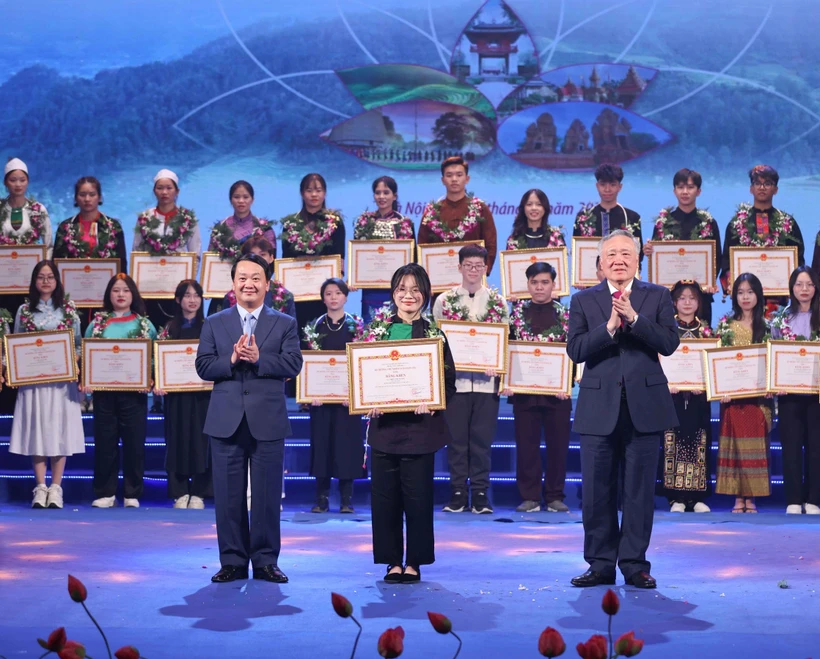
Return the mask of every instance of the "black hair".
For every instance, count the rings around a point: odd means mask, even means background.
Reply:
[[[372,182],[372,190],[374,194],[379,183],[383,183],[386,187],[392,191],[394,195],[398,196],[398,186],[396,180],[389,176],[381,176]],[[398,211],[398,200],[395,198],[392,204],[392,208],[394,211]]]
[[[732,292],[732,306],[733,318],[738,321],[742,319],[743,313],[737,301],[739,285],[744,282],[748,283],[756,297],[756,303],[752,313],[752,343],[759,343],[763,341],[766,333],[766,326],[764,317],[766,304],[761,282],[753,273],[741,273],[733,283]]]
[[[111,301],[111,293],[114,286],[118,281],[124,281],[132,294],[131,311],[141,316],[145,316],[147,312],[144,301],[140,293],[134,280],[126,274],[121,272],[111,278],[105,290],[103,302],[103,307],[106,312],[111,313],[115,310]]]
[[[242,180],[238,180],[231,185],[229,191],[229,201],[231,200],[234,193],[238,188],[243,187],[245,188],[252,199],[255,197],[254,190],[253,186],[249,182]]]
[[[55,308],[61,308],[65,301],[65,294],[59,271],[55,263],[51,260],[42,260],[36,264],[32,272],[29,290],[29,306],[32,313],[36,308],[40,301],[40,292],[37,290],[36,283],[37,278],[42,269],[46,266],[50,268],[54,276],[56,285],[51,297]]]
[[[697,299],[698,303],[695,313],[696,317],[700,316],[702,312],[703,297],[701,289],[698,283],[693,280],[683,280],[676,282],[671,291],[671,296],[674,306],[682,294],[685,290],[689,290],[694,294]]]
[[[194,279],[187,279],[181,281],[177,286],[174,295],[176,306],[174,315],[167,325],[167,331],[170,339],[177,339],[180,337],[181,329],[184,318],[181,302],[189,287],[193,287],[197,295],[202,299],[203,297],[203,290],[200,284]],[[195,315],[194,323],[197,328],[201,330],[204,320],[203,304],[201,304]]]
[[[555,282],[557,275],[555,268],[549,263],[545,262],[536,262],[529,265],[525,271],[525,275],[528,281],[540,274],[549,274],[553,282]]]
[[[528,222],[525,207],[531,195],[534,193],[545,210],[545,213],[541,221],[541,229],[545,231],[548,224],[548,219],[551,212],[551,208],[549,200],[546,194],[541,189],[530,189],[523,195],[519,205],[517,214],[514,220],[512,230],[512,237],[517,238],[525,233],[528,226]]]
[[[598,166],[595,170],[595,175],[596,181],[605,183],[610,182],[622,182],[624,175],[623,169],[619,165],[605,163]]]
[[[330,285],[336,285],[342,293],[346,298],[349,294],[349,287],[343,279],[333,277],[325,280],[322,284],[320,290],[320,295],[323,300],[324,296],[325,289]]]
[[[432,294],[430,281],[427,272],[420,264],[415,263],[411,263],[401,267],[395,271],[391,279],[390,300],[391,307],[394,314],[398,311],[394,299],[394,295],[405,276],[412,276],[416,283],[423,298],[422,306],[420,311],[426,310],[429,306]]]
[[[597,255],[596,258],[596,271],[601,268],[601,259],[600,255]]]
[[[327,192],[327,185],[323,176],[318,173],[309,173],[302,178],[300,182],[300,195],[303,195],[312,182],[318,182],[320,186],[325,193]],[[306,208],[303,197],[302,202],[302,211],[306,211]],[[323,200],[322,208],[326,208],[325,203]]]
[[[460,248],[458,253],[459,265],[461,265],[466,258],[481,258],[486,266],[489,252],[485,248],[477,244],[469,244]]]
[[[271,269],[268,263],[260,256],[256,254],[250,253],[248,254],[244,254],[238,258],[231,268],[231,279],[234,280],[238,264],[242,262],[248,262],[248,261],[260,266],[263,270],[267,281],[271,280]]]
[[[100,199],[98,204],[99,206],[103,205],[103,200],[100,181],[96,177],[90,176],[83,176],[76,181],[74,188],[74,206],[77,207],[79,206],[77,199],[80,189],[85,184],[90,184],[95,188]]]
[[[687,183],[691,180],[694,185],[699,189],[701,189],[702,183],[702,177],[699,172],[687,168],[683,168],[676,172],[673,178],[673,187]]]
[[[444,176],[445,170],[450,167],[459,165],[463,167],[465,171],[465,175],[469,173],[469,165],[462,157],[458,156],[453,156],[448,158],[447,158],[442,162],[440,167],[441,171],[441,175]]]
[[[779,182],[779,175],[776,169],[768,165],[756,165],[756,166],[749,170],[748,176],[749,174],[750,183],[753,184],[758,180],[771,180],[776,187]]]
[[[815,288],[813,296],[810,305],[810,310],[811,314],[810,321],[811,330],[816,332],[820,330],[820,283],[817,276],[811,267],[804,265],[798,267],[791,273],[789,281],[789,293],[790,303],[788,309],[789,315],[796,315],[800,310],[800,304],[796,298],[794,293],[794,289],[798,276],[803,273],[807,274],[810,278]]]
[[[242,256],[243,255],[251,254],[254,247],[255,247],[261,251],[272,255],[276,259],[276,245],[263,236],[254,236],[249,238],[243,243],[240,251]]]

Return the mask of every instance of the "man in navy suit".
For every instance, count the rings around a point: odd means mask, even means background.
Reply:
[[[591,567],[587,572],[572,579],[572,584],[581,587],[615,583],[616,562],[628,584],[640,588],[656,588],[646,556],[653,524],[655,483],[661,433],[679,424],[658,354],[671,355],[680,344],[670,294],[666,288],[635,279],[639,257],[639,242],[631,233],[617,229],[599,242],[599,253],[605,280],[596,286],[575,294],[571,301],[567,351],[573,362],[585,364],[575,413],[574,430],[581,435],[581,450],[583,491],[584,557]],[[617,482],[623,468],[623,514],[620,530],[618,525]]]
[[[237,304],[206,319],[201,334],[196,361],[197,373],[202,379],[215,382],[203,431],[210,436],[217,531],[221,568],[212,578],[213,582],[221,583],[248,578],[248,561],[253,564],[253,578],[284,584],[288,579],[277,565],[280,548],[280,509],[283,473],[284,438],[291,434],[283,387],[285,379],[295,377],[301,369],[302,359],[295,319],[263,305],[271,275],[268,264],[259,256],[251,254],[240,257],[231,272]],[[246,494],[249,462],[253,503],[249,524]]]

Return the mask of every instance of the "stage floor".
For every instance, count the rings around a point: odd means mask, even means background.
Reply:
[[[84,613],[68,596],[66,574],[78,576],[88,588],[87,605],[106,631],[113,650],[132,643],[149,659],[172,657],[349,657],[355,633],[354,623],[337,617],[329,604],[331,590],[348,596],[364,629],[357,656],[376,657],[376,641],[383,630],[401,624],[406,632],[404,657],[450,657],[455,653],[456,639],[435,634],[427,619],[426,611],[445,613],[465,642],[460,657],[536,657],[538,635],[547,625],[559,629],[569,645],[565,656],[576,656],[574,645],[607,628],[600,604],[605,588],[575,589],[567,582],[583,570],[581,514],[516,514],[504,509],[490,515],[436,513],[437,563],[423,568],[424,581],[414,585],[389,585],[382,583],[383,567],[372,564],[369,509],[353,516],[315,515],[286,508],[282,519],[283,547],[279,564],[292,580],[283,587],[254,580],[216,586],[208,581],[218,566],[213,511],[174,510],[166,507],[98,510],[85,506],[35,511],[21,505],[1,504],[0,517],[0,656],[37,658],[42,652],[35,640],[64,625],[70,638],[83,642],[94,659],[106,657],[101,638]],[[779,510],[752,515],[671,513],[657,511],[650,557],[660,587],[654,592],[624,587],[619,574],[620,613],[614,618],[614,635],[633,629],[647,643],[641,656],[671,658],[768,657],[805,659],[820,652],[820,551],[820,517],[787,517]]]

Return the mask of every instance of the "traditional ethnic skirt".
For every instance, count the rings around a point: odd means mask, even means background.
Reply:
[[[673,501],[690,502],[702,501],[710,488],[711,480],[710,456],[711,444],[711,429],[710,404],[706,399],[705,394],[695,395],[684,392],[672,395],[679,421],[679,427],[664,432],[663,453],[661,463],[663,494]]]
[[[721,415],[716,492],[741,497],[766,496],[770,494],[770,487],[768,453],[768,443],[772,420],[770,407],[761,398],[721,405]]]

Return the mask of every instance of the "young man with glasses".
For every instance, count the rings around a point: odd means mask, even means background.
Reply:
[[[448,459],[452,500],[442,509],[446,512],[462,512],[471,506],[466,483],[469,479],[473,513],[480,514],[492,513],[493,509],[487,494],[489,486],[491,444],[497,427],[499,404],[499,379],[495,371],[489,369],[483,373],[456,371],[457,394],[448,403],[445,413],[452,439],[448,447]],[[459,250],[459,271],[463,277],[462,285],[445,292],[436,299],[432,313],[436,319],[478,322],[509,322],[509,313],[506,301],[498,292],[487,287],[484,282],[488,258],[487,250],[477,245],[466,245]]]

